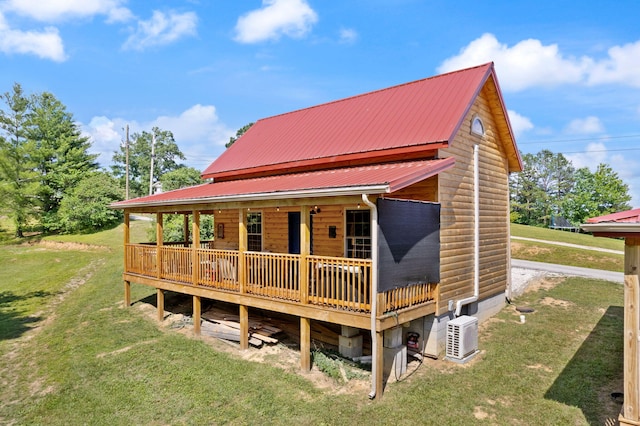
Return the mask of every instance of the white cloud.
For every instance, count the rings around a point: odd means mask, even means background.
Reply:
[[[534,126],[530,119],[521,115],[513,110],[508,110],[508,114],[510,123],[511,123],[511,127],[514,133],[516,138],[526,131],[533,130]]]
[[[611,47],[608,51],[608,58],[595,64],[588,78],[588,83],[592,85],[611,83],[620,83],[636,87],[640,87],[640,55],[640,41],[633,43],[629,43],[622,46],[617,46]]]
[[[586,73],[592,63],[591,59],[584,57],[578,59],[565,57],[561,54],[557,45],[553,44],[545,46],[539,40],[529,39],[521,41],[511,47],[499,42],[493,34],[485,33],[479,38],[474,40],[461,50],[459,54],[444,61],[438,69],[439,72],[446,72],[478,65],[493,61],[498,72],[501,88],[506,91],[517,91],[536,86],[551,86],[567,83],[577,83],[583,80]]]
[[[82,18],[91,17],[97,15],[106,15],[108,21],[113,22],[125,21],[132,17],[131,12],[126,8],[122,6],[123,0],[11,0],[6,0],[3,5],[5,10],[14,12],[20,15],[29,17],[36,20],[44,22],[54,22],[81,17]]]
[[[569,160],[570,160],[575,168],[580,168],[585,167],[589,168],[592,172],[596,170],[599,163],[607,163],[607,158],[608,156],[605,144],[601,142],[592,142],[587,145],[585,152],[569,154],[563,154]]]
[[[602,133],[605,131],[604,126],[598,117],[593,116],[589,116],[582,119],[574,119],[567,125],[565,129],[565,133],[574,134],[593,134]]]
[[[235,29],[236,33],[235,40],[242,43],[254,43],[278,39],[283,35],[296,38],[305,36],[319,19],[316,13],[304,0],[263,0],[262,8],[249,12],[238,19]]]
[[[137,30],[124,42],[123,48],[127,50],[142,50],[148,47],[169,44],[181,38],[188,36],[192,36],[196,34],[197,16],[194,12],[177,13],[172,11],[167,14],[156,10],[148,21],[139,20]]]
[[[119,151],[119,148],[125,138],[125,134],[124,129],[126,124],[135,125],[135,123],[129,123],[125,120],[120,118],[111,119],[104,116],[97,116],[92,118],[88,125],[80,124],[82,130],[83,136],[87,136],[91,138],[92,144],[91,152],[99,154],[98,161],[100,165],[104,167],[110,164],[114,152]]]
[[[352,44],[356,42],[359,36],[357,32],[353,29],[350,29],[344,28],[340,30],[339,35],[340,42],[344,44]]]
[[[541,41],[534,39],[523,40],[511,46],[499,42],[494,34],[486,33],[462,48],[458,54],[447,59],[438,68],[438,72],[446,72],[482,64],[493,61],[499,74],[502,89],[506,91],[519,91],[534,87],[547,87],[565,84],[599,85],[604,84],[618,84],[634,87],[640,87],[640,40],[620,46],[613,46],[608,49],[606,58],[601,59],[587,56],[575,57],[563,54],[557,44],[543,45]]]
[[[66,55],[64,51],[64,45],[57,29],[49,26],[42,31],[24,31],[11,29],[5,20],[3,15],[0,12],[0,52],[7,54],[31,54],[44,59],[49,59],[58,62],[66,61]]]
[[[125,138],[124,128],[128,124],[130,128],[130,134],[148,131],[155,127],[173,132],[177,145],[187,158],[186,164],[200,170],[206,168],[224,149],[224,145],[235,132],[219,120],[214,106],[197,104],[175,116],[160,116],[146,123],[141,123],[121,118],[110,118],[102,116],[93,117],[88,125],[82,125],[83,134],[92,138],[92,152],[100,154],[98,162],[104,167],[110,165],[114,151],[117,151]]]

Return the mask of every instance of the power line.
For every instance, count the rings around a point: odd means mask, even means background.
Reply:
[[[566,154],[587,153],[608,152],[630,151],[640,151],[640,148],[622,148],[620,149],[609,149],[599,150],[579,151],[570,151],[560,152],[558,153]]]
[[[593,141],[597,141],[617,139],[625,139],[640,138],[640,134],[636,134],[632,135],[609,136],[593,137],[586,138],[566,139],[554,139],[542,140],[523,142],[518,142],[517,145],[525,145],[545,143],[561,143],[576,142]]]

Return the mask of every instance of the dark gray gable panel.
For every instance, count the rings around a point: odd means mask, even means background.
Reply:
[[[437,283],[440,279],[440,204],[416,201],[379,198],[377,202],[378,214],[378,253],[379,257],[378,276],[378,293],[419,283]]]

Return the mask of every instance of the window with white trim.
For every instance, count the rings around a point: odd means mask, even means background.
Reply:
[[[346,230],[345,235],[346,257],[351,258],[356,258],[371,259],[371,219],[370,210],[366,209],[359,209],[357,210],[347,210],[345,215],[346,217]]]
[[[472,119],[471,126],[471,133],[475,134],[479,136],[483,136],[485,132],[484,125],[481,119],[478,115],[474,115]]]

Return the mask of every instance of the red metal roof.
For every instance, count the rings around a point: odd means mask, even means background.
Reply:
[[[115,203],[110,206],[117,208],[140,207],[189,204],[196,202],[221,202],[245,199],[258,200],[315,196],[354,195],[364,193],[391,193],[433,176],[454,165],[455,159],[451,157],[445,159],[425,160],[345,168],[279,175],[257,178],[209,183]]]
[[[320,105],[260,120],[255,124],[201,174],[206,178],[238,178],[244,176],[273,173],[280,173],[284,170],[345,165],[367,159],[370,163],[390,155],[402,155],[406,158],[415,159],[419,153],[423,153],[446,147],[449,140],[454,136],[466,114],[489,76],[494,74],[493,63],[445,74]]]
[[[602,216],[587,219],[587,223],[640,223],[640,208],[636,209],[614,213]]]

